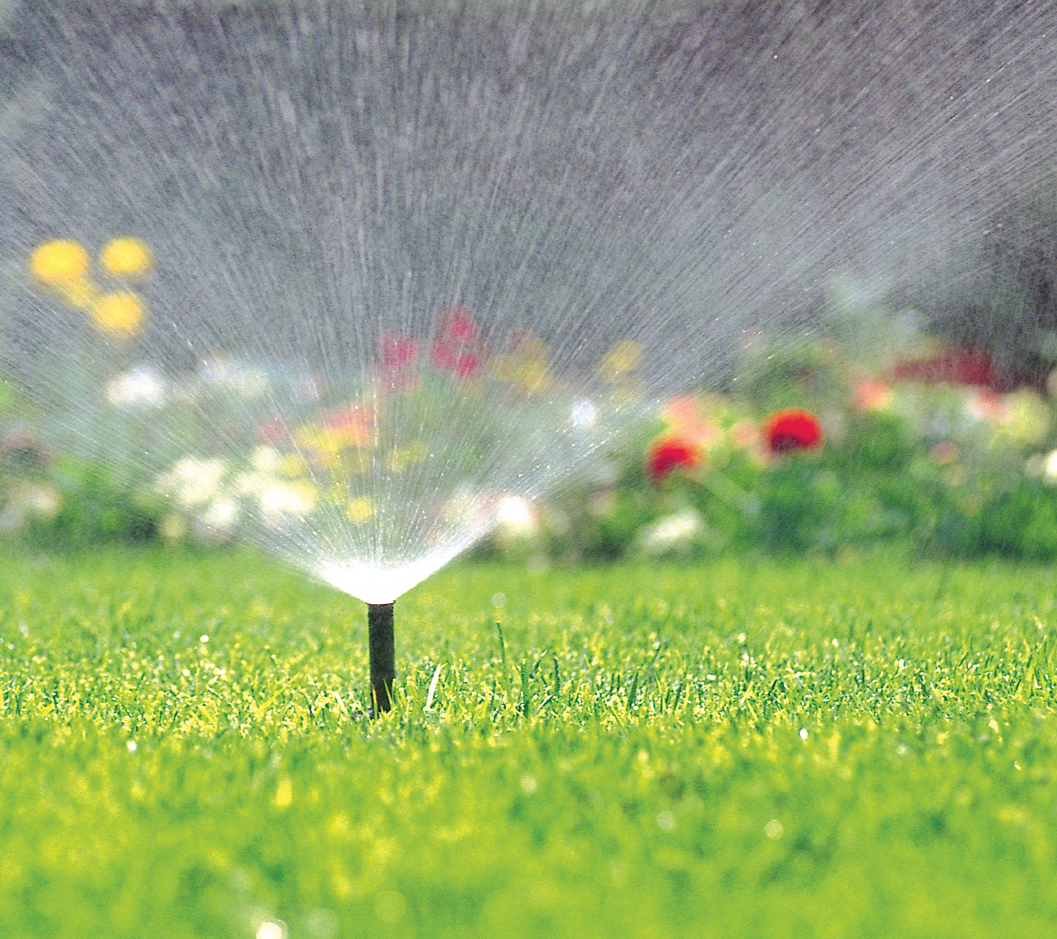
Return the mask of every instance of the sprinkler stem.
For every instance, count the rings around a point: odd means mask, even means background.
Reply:
[[[368,605],[369,658],[370,666],[370,696],[371,704],[369,713],[372,718],[391,710],[392,694],[395,677],[395,648],[393,603]]]

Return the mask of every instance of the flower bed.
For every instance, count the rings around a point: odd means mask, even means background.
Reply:
[[[653,424],[629,427],[604,461],[582,461],[581,471],[541,503],[493,479],[469,493],[439,491],[429,511],[440,523],[457,515],[475,533],[493,516],[499,525],[478,550],[530,557],[598,560],[671,554],[695,557],[742,550],[839,552],[895,540],[923,550],[962,555],[989,553],[1040,559],[1057,558],[1057,422],[1046,380],[1014,385],[983,350],[951,349],[915,334],[890,343],[875,318],[853,309],[814,339],[757,336],[748,344],[739,376],[726,390],[679,395],[659,404]],[[547,461],[560,468],[586,432],[608,440],[595,406],[635,393],[642,350],[632,341],[618,341],[596,366],[594,400],[557,379],[544,344],[531,333],[515,333],[499,346],[487,342],[471,310],[457,306],[446,309],[432,338],[382,332],[364,396],[324,401],[313,379],[287,367],[224,358],[209,362],[177,384],[131,354],[148,317],[146,303],[128,286],[150,277],[153,254],[134,238],[117,238],[105,245],[94,262],[79,244],[61,239],[43,244],[31,256],[28,269],[38,285],[78,311],[108,351],[81,381],[101,412],[96,426],[108,430],[96,458],[66,452],[24,417],[14,383],[0,384],[0,527],[5,535],[90,542],[106,539],[232,541],[250,524],[275,532],[324,508],[344,526],[365,525],[376,513],[377,480],[424,478],[423,464],[472,480],[483,455],[512,462],[510,453],[492,453],[496,440],[553,439]],[[209,441],[187,423],[206,414],[220,426],[247,426],[247,444],[237,456],[180,448],[180,441]],[[167,454],[146,479],[131,472],[121,450]],[[385,409],[398,409],[415,436],[387,435]],[[249,402],[293,401],[287,414],[258,413]],[[421,512],[425,487],[401,492],[400,504]],[[178,410],[181,435],[169,433],[161,412]],[[217,402],[232,404],[232,414],[216,415]]]

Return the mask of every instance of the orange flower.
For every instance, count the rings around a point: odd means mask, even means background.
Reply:
[[[891,402],[893,395],[891,387],[882,381],[876,380],[868,380],[861,383],[855,390],[855,399],[858,409],[864,411],[875,411],[884,409]]]

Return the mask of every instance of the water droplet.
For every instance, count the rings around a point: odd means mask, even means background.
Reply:
[[[584,400],[578,402],[573,406],[572,413],[572,420],[575,425],[582,427],[589,427],[593,426],[597,418],[597,409],[593,403],[589,401]]]
[[[764,827],[764,831],[767,837],[773,840],[778,840],[784,835],[784,827],[780,821],[776,819],[771,819]]]
[[[284,777],[278,784],[274,801],[276,806],[280,808],[285,808],[290,806],[293,800],[293,791],[292,784],[289,778]]]
[[[335,913],[328,909],[320,908],[309,912],[305,918],[305,930],[307,935],[321,939],[331,939],[337,934],[339,926],[338,918]]]
[[[376,896],[375,907],[376,916],[384,923],[393,924],[402,919],[406,910],[406,901],[401,893],[394,891],[382,891]]]

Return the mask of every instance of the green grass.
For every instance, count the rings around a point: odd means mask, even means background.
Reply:
[[[249,553],[208,556],[103,552],[88,558],[7,558],[0,573],[0,924],[11,937],[263,937],[306,937],[813,937],[1051,937],[1057,933],[1057,719],[1054,714],[1057,602],[1049,569],[997,565],[929,566],[884,556],[843,562],[726,561],[706,566],[529,573],[509,566],[461,566],[442,573],[397,604],[399,696],[394,713],[374,723],[361,720],[367,665],[363,606]]]

